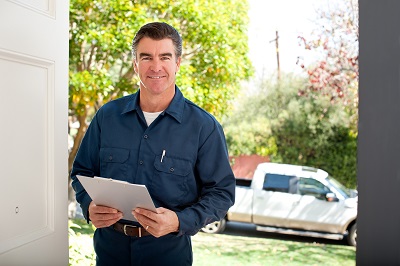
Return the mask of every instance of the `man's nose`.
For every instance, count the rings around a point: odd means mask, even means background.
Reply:
[[[161,61],[158,59],[154,59],[152,62],[151,66],[151,70],[157,72],[161,70],[162,68]]]

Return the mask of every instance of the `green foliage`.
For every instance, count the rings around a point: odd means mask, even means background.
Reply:
[[[215,1],[197,0],[187,0],[183,1],[136,1],[152,11],[152,19],[166,21],[178,29],[182,35],[184,48],[180,73],[177,78],[177,82],[186,96],[220,119],[229,109],[229,103],[236,97],[240,87],[240,82],[250,77],[252,69],[248,55],[247,32],[248,18],[247,14],[248,8],[248,1],[232,0],[219,0]]]
[[[84,266],[89,265],[95,265],[95,255],[93,247],[93,237],[94,229],[91,225],[87,224],[85,220],[79,219],[78,219],[68,221],[69,229],[69,265],[73,265],[75,266],[80,265]]]
[[[353,130],[357,131],[358,111],[358,88],[359,66],[358,59],[359,51],[358,47],[359,37],[359,22],[358,1],[354,0],[340,0],[316,10],[317,18],[315,22],[315,29],[309,37],[299,36],[300,43],[303,44],[305,49],[313,51],[314,55],[319,55],[316,61],[306,66],[301,63],[301,67],[305,69],[309,78],[309,85],[300,91],[301,94],[316,93],[329,95],[333,104],[342,104],[346,110],[350,115]]]
[[[310,164],[327,171],[349,188],[356,188],[357,186],[357,134],[347,128],[338,128],[336,133],[329,141],[330,145],[323,149],[319,150],[319,152],[314,158],[310,160]]]
[[[358,58],[359,52],[358,48],[359,32],[358,1],[352,0],[342,0],[329,5],[322,9],[317,10],[317,19],[315,23],[315,28],[310,37],[300,36],[299,38],[307,49],[320,54],[319,60],[308,66],[301,65],[307,72],[309,84],[299,90],[299,95],[304,95],[308,98],[313,97],[329,97],[331,103],[338,111],[345,110],[347,123],[331,125],[334,133],[326,136],[329,144],[315,150],[313,156],[308,156],[306,161],[310,164],[324,169],[331,173],[349,187],[356,188],[356,164],[358,120],[358,83],[359,69]],[[342,113],[340,117],[345,117]]]
[[[275,136],[278,148],[278,156],[272,158],[272,160],[288,163],[311,166],[324,169],[348,187],[354,188],[356,184],[356,135],[350,130],[349,116],[340,106],[332,105],[327,97],[322,95],[308,95],[311,97],[301,97],[293,98],[293,100],[283,112],[285,114],[282,119],[274,120],[272,134]]]
[[[301,96],[297,93],[301,87],[307,85],[307,81],[299,77],[285,76],[280,83],[264,82],[257,93],[243,98],[232,116],[224,121],[224,126],[227,137],[227,141],[231,155],[250,154],[269,155],[272,162],[279,162],[317,167],[326,170],[345,185],[354,188],[356,184],[356,151],[357,134],[352,131],[349,115],[340,104],[332,105],[329,96],[316,93]]]
[[[178,74],[178,83],[188,98],[194,101],[218,117],[222,117],[227,112],[229,103],[236,95],[240,87],[240,81],[249,78],[252,73],[252,68],[248,57],[247,34],[248,17],[247,12],[248,8],[247,1],[232,0],[228,1],[204,1],[200,0],[180,1],[130,1],[126,0],[112,1],[99,0],[95,1],[79,0],[70,0],[70,109],[71,115],[81,115],[86,113],[88,108],[101,106],[104,102],[137,90],[137,79],[133,77],[133,72],[130,52],[131,42],[136,31],[144,24],[151,21],[164,21],[176,27],[181,34],[184,41],[183,46],[184,51],[180,74]]]
[[[130,93],[136,91],[132,77],[132,65],[130,57],[130,44],[134,35],[134,30],[144,23],[145,14],[143,10],[136,7],[129,0],[111,1],[99,0],[95,1],[79,0],[70,0],[70,40],[69,44],[70,54],[70,67],[69,104],[71,116],[88,114],[88,108],[101,106],[104,101],[108,101],[125,93]]]
[[[251,122],[244,120],[233,123],[227,122],[224,124],[224,128],[226,135],[227,142],[229,146],[230,155],[238,155],[247,154],[245,155],[257,154],[265,156],[270,155],[276,155],[276,145],[274,140],[271,136],[271,130],[269,122],[265,117],[259,117]]]
[[[258,91],[252,94],[244,94],[239,97],[231,116],[223,120],[224,129],[227,137],[227,141],[229,148],[230,155],[252,154],[256,154],[264,156],[269,156],[274,158],[278,156],[278,150],[276,137],[272,133],[272,128],[274,121],[278,118],[282,119],[286,114],[285,110],[295,93],[296,88],[305,82],[304,80],[290,76],[286,76],[279,85],[270,81],[264,81],[259,86]]]
[[[277,119],[273,121],[273,129],[272,133],[277,137],[277,144],[280,151],[280,155],[288,162],[298,161],[301,164],[307,164],[310,158],[315,157],[317,150],[328,145],[330,140],[335,134],[335,129],[346,125],[346,115],[341,110],[330,104],[329,99],[323,96],[316,95],[308,97],[298,97],[294,94],[292,99],[286,108],[281,110],[281,114]]]

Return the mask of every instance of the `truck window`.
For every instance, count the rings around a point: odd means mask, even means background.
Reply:
[[[297,181],[296,183],[297,178],[294,176],[267,173],[264,180],[263,189],[269,191],[273,191],[291,193],[296,193],[297,189]]]
[[[251,186],[251,181],[252,181],[251,179],[237,178],[236,179],[236,186],[249,187]]]
[[[301,195],[309,195],[314,196],[319,199],[326,199],[326,194],[330,192],[331,192],[329,188],[324,185],[320,182],[314,179],[310,178],[300,178],[299,185],[299,191]]]

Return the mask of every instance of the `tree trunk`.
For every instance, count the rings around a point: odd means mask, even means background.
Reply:
[[[70,178],[70,174],[72,169],[72,165],[79,148],[79,147],[84,136],[88,126],[86,123],[86,119],[87,115],[85,111],[85,114],[77,116],[77,118],[79,122],[79,126],[78,131],[74,139],[74,143],[72,148],[69,154],[68,163],[68,185],[69,183],[68,190],[68,199],[69,203],[73,202],[75,201],[75,197],[74,192],[71,185],[72,181]]]

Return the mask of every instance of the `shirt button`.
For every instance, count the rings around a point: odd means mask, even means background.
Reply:
[[[143,163],[142,159],[141,161],[140,159],[139,164],[142,165]]]
[[[169,170],[170,172],[174,172],[174,168],[171,167]]]
[[[110,155],[109,158],[110,161],[114,160],[113,159],[112,155]]]
[[[144,135],[144,139],[147,139],[148,137],[148,135]]]

